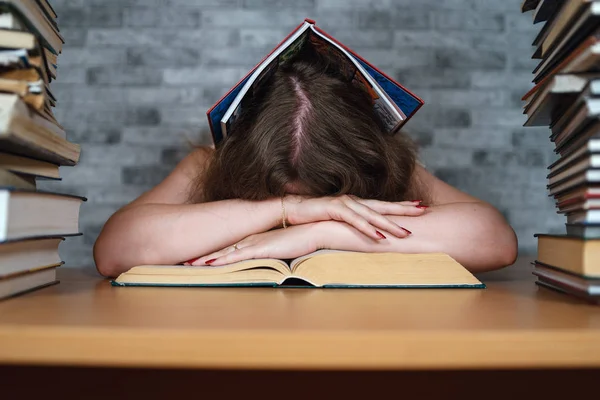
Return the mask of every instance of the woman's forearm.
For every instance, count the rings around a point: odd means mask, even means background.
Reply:
[[[513,263],[517,254],[517,240],[514,232],[499,212],[486,203],[453,203],[430,208],[426,214],[416,217],[390,216],[392,220],[413,232],[411,236],[401,239],[388,234],[386,240],[376,241],[369,239],[347,224],[331,221],[321,222],[317,241],[320,247],[325,248],[371,252],[390,252],[421,253],[442,252],[450,255],[468,269],[474,272],[479,272],[503,267]]]
[[[209,203],[176,205],[166,204],[144,204],[125,207],[113,215],[106,223],[94,246],[94,258],[99,272],[106,276],[115,276],[136,265],[145,264],[174,264],[215,251],[253,234],[269,230],[281,223],[281,206],[279,200],[254,201],[230,200]]]

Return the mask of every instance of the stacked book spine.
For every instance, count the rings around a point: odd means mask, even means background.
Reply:
[[[79,234],[79,216],[80,206],[84,198],[58,193],[45,192],[37,189],[37,182],[41,179],[61,180],[59,166],[74,166],[79,162],[80,146],[68,141],[64,130],[52,113],[57,102],[50,89],[50,84],[57,76],[58,57],[62,51],[63,39],[59,31],[56,14],[48,0],[0,0],[0,300],[57,283],[56,268],[63,264],[58,250],[60,243],[68,237]]]
[[[524,95],[524,113],[528,116],[524,126],[548,126],[557,160],[548,167],[548,194],[554,198],[558,212],[566,217],[564,234],[537,234],[538,248],[534,269],[538,285],[570,294],[592,302],[600,301],[600,0],[524,0],[521,7],[522,12],[532,14],[533,23],[541,27],[533,43],[535,49],[532,58],[540,60],[534,71],[534,87]]]

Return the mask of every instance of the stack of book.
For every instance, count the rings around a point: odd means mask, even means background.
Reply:
[[[533,43],[535,47],[533,58],[540,60],[533,72],[535,85],[524,97],[524,113],[528,116],[524,126],[549,126],[551,131],[550,137],[558,159],[548,167],[548,193],[556,200],[557,212],[566,216],[565,233],[560,235],[538,234],[538,250],[534,270],[538,285],[575,295],[595,302],[600,299],[600,0],[525,0],[522,4],[522,12],[532,11],[533,22],[541,27]]]
[[[36,180],[41,179],[60,179],[59,165],[72,166],[79,162],[80,146],[68,141],[64,130],[54,117],[52,111],[56,101],[49,88],[51,80],[56,79],[57,58],[62,49],[63,40],[59,32],[56,20],[57,16],[47,0],[0,0],[0,298],[4,298],[56,283],[56,268],[63,263],[58,252],[59,245],[66,237],[79,234],[79,209],[84,198],[62,194],[45,192],[36,189]]]

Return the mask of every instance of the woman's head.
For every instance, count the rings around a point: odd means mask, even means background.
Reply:
[[[228,136],[217,149],[199,185],[203,200],[208,201],[236,198],[259,200],[291,193],[318,196],[349,194],[364,198],[388,200],[403,200],[410,194],[416,152],[411,141],[401,135],[394,137],[387,135],[374,111],[371,98],[365,91],[344,80],[324,59],[313,56],[302,58],[279,67],[243,105],[243,111],[228,131]]]

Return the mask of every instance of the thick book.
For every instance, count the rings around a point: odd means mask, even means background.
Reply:
[[[58,31],[57,26],[51,22],[42,8],[37,4],[36,0],[0,0],[0,10],[16,13],[25,24],[29,30],[39,36],[43,45],[55,54],[60,54],[64,43],[64,39]]]
[[[600,277],[600,240],[590,239],[584,239],[580,237],[564,235],[555,235],[538,233],[534,235],[538,239],[537,255],[536,260],[540,262],[575,274],[598,278]]]
[[[579,290],[587,295],[591,295],[600,296],[600,278],[596,277],[590,277],[565,271],[555,266],[554,266],[537,261],[532,263],[534,264],[533,274],[537,276],[569,287],[575,290]]]
[[[29,239],[0,242],[0,279],[15,275],[33,271],[45,268],[60,266],[63,262],[59,253],[59,246],[65,239],[62,237],[49,236]]]
[[[61,180],[59,166],[55,164],[35,159],[2,152],[0,150],[0,168],[21,176],[28,176],[35,179],[52,180]]]
[[[7,187],[15,189],[34,190],[36,189],[36,183],[35,179],[28,176],[20,176],[10,171],[0,168],[0,187]]]
[[[555,174],[560,171],[562,171],[582,161],[582,159],[591,157],[593,159],[590,160],[592,167],[596,168],[600,167],[600,158],[596,157],[600,154],[600,130],[598,133],[590,137],[582,146],[572,149],[550,165],[547,170],[550,170],[550,174]]]
[[[547,53],[542,52],[542,60],[534,69],[534,77],[533,81],[537,83],[546,77],[555,67],[563,62],[583,42],[591,36],[597,36],[600,32],[598,29],[600,21],[600,2],[595,2],[587,5],[574,23],[567,26],[568,31],[559,36],[559,40],[555,44]]]
[[[600,86],[600,73],[590,73],[586,74],[557,74],[541,88],[535,91],[533,96],[525,96],[524,114],[529,116],[523,126],[548,126],[559,119],[572,103],[583,91],[591,80],[596,79],[596,86]]]
[[[74,165],[78,163],[81,149],[79,145],[68,141],[62,136],[64,131],[61,127],[54,124],[27,106],[16,94],[0,94],[0,145],[2,151],[38,159],[60,165]]]
[[[79,196],[40,191],[22,190],[6,188],[0,188],[0,242],[10,240],[23,239],[48,235],[61,236],[79,234],[79,215],[81,203],[87,199]]]
[[[535,282],[535,284],[543,288],[551,290],[562,294],[569,295],[594,305],[600,304],[600,296],[591,296],[587,295],[582,291],[576,290],[567,285],[562,284],[552,280],[548,280],[542,277],[538,277],[538,278]]]
[[[419,108],[424,104],[422,100],[347,47],[316,26],[314,21],[307,19],[295,29],[224,96],[214,105],[207,112],[208,121],[214,144],[217,146],[227,135],[228,128],[242,112],[244,97],[256,90],[257,87],[276,71],[279,66],[298,55],[305,46],[310,46],[336,63],[336,67],[346,79],[369,93],[373,100],[373,107],[389,133],[393,134],[416,113]]]
[[[561,181],[547,185],[549,196],[558,196],[572,189],[587,185],[594,185],[598,186],[600,183],[600,169],[589,169],[573,175]]]
[[[27,293],[31,291],[39,289],[59,283],[57,279],[56,271],[56,267],[50,267],[42,269],[0,279],[0,299],[4,299],[10,297]]]
[[[435,253],[429,254],[372,253],[324,250],[318,251],[289,261],[274,259],[253,259],[227,265],[214,267],[173,265],[145,265],[137,266],[122,274],[112,281],[113,286],[267,286],[272,287],[299,286],[333,288],[485,288],[484,284],[459,263],[448,255]]]

